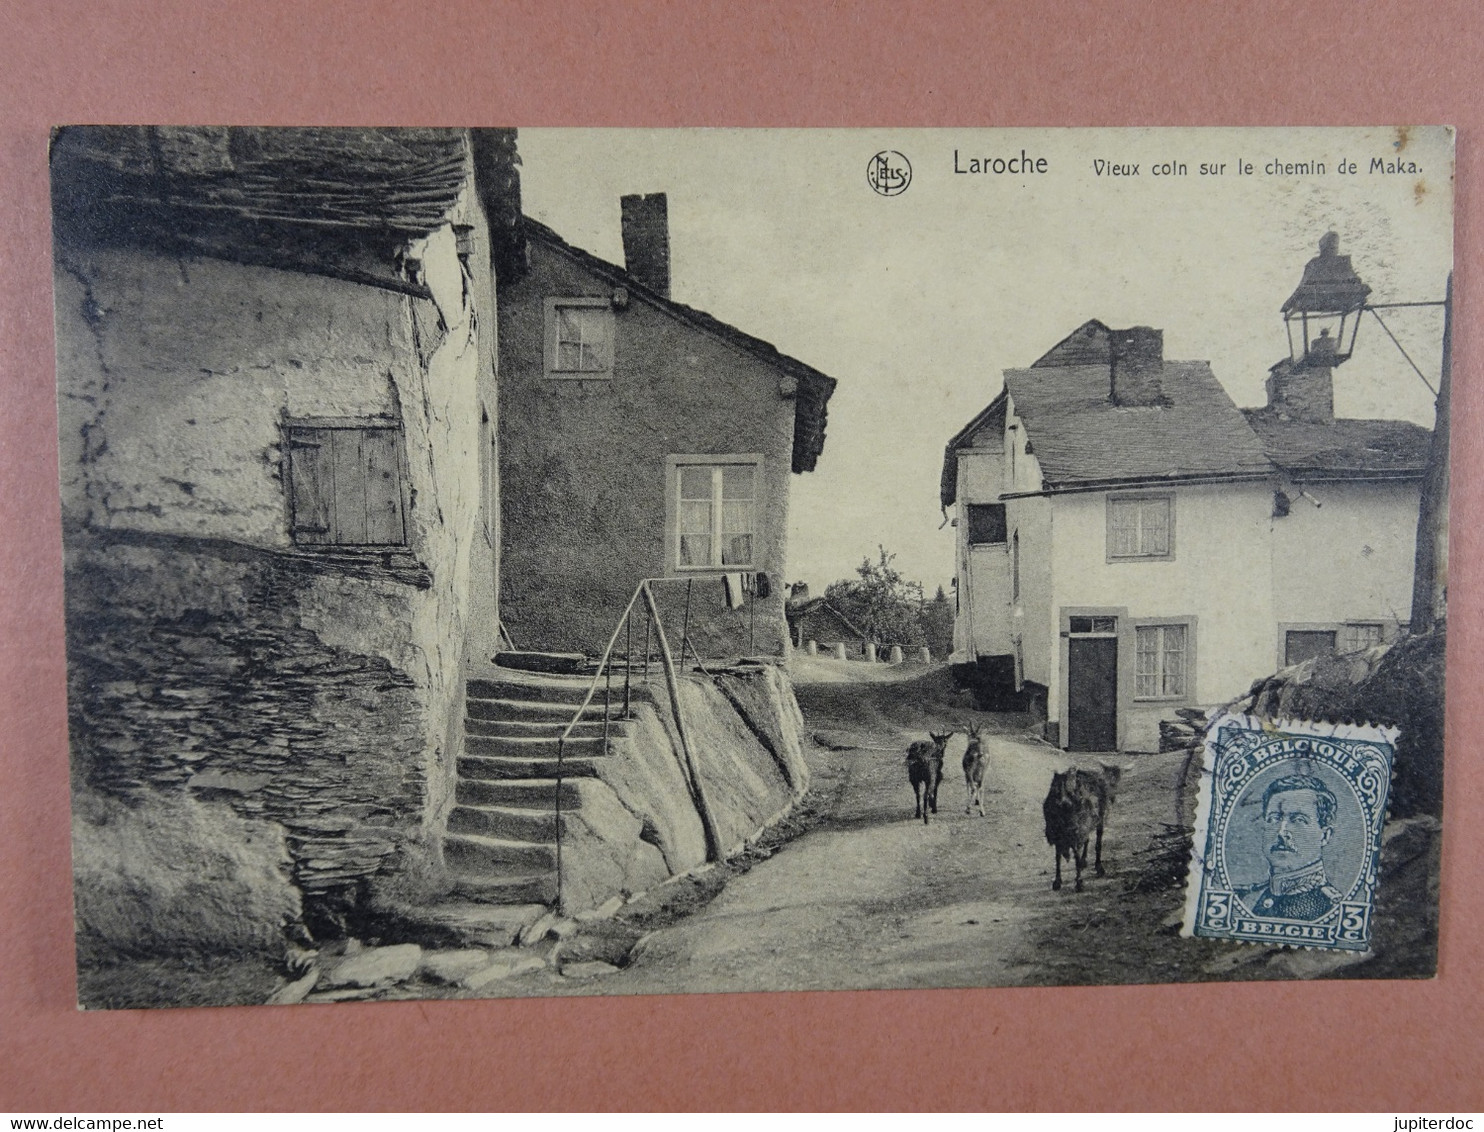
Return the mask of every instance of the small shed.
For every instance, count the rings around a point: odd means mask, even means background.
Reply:
[[[813,640],[826,647],[843,644],[848,655],[864,657],[870,638],[822,597],[799,603],[787,607],[787,617],[795,647],[803,648],[808,641]]]

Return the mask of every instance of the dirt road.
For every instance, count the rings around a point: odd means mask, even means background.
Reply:
[[[1377,907],[1377,953],[1365,962],[1355,955],[1180,938],[1178,931],[1189,845],[1176,812],[1177,787],[1185,771],[1186,753],[1119,755],[1122,776],[1104,842],[1105,878],[1085,874],[1085,892],[1052,889],[1053,855],[1044,839],[1041,804],[1053,773],[1075,759],[1035,738],[1025,717],[974,712],[943,669],[900,669],[808,658],[793,670],[815,779],[802,814],[789,819],[799,836],[774,831],[764,847],[702,876],[663,886],[620,911],[611,924],[592,924],[599,951],[588,952],[581,933],[561,947],[604,960],[602,977],[567,977],[550,968],[508,982],[501,995],[602,994],[1089,984],[1332,977],[1416,977],[1430,969],[1436,926],[1411,905],[1436,877],[1436,838],[1408,836],[1389,869],[1395,880]],[[915,818],[902,755],[909,741],[971,720],[985,726],[988,761],[986,815],[967,814],[960,762],[966,741],[961,732],[949,742],[938,812],[927,825]]]
[[[1067,755],[1027,737],[1021,717],[972,714],[939,673],[909,678],[882,667],[861,680],[862,665],[817,661],[797,673],[799,698],[811,731],[830,745],[813,744],[816,789],[828,798],[818,825],[727,885],[706,909],[643,940],[627,969],[605,980],[604,992],[649,993],[791,989],[984,986],[1041,981],[1027,928],[1038,920],[1066,915],[1072,901],[1096,901],[1095,888],[1116,882],[1089,878],[1087,894],[1050,891],[1052,856],[1042,834],[1041,803],[1053,771],[1068,765]],[[965,814],[966,792],[959,766],[966,739],[958,734],[949,743],[938,813],[928,825],[916,819],[901,754],[910,741],[969,717],[989,722],[986,815]],[[1116,828],[1109,838],[1107,863],[1115,869],[1120,850]]]

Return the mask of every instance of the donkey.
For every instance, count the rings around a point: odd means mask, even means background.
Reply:
[[[967,732],[969,740],[962,759],[962,765],[967,791],[965,814],[971,813],[971,807],[977,805],[980,815],[985,816],[982,795],[987,760],[982,747],[982,725],[977,723],[967,723]]]
[[[915,741],[910,745],[906,757],[908,776],[916,801],[915,817],[920,817],[926,825],[929,821],[929,811],[937,813],[937,791],[942,779],[945,746],[954,733],[950,731],[941,734],[929,732],[931,741]]]
[[[1075,891],[1083,891],[1082,872],[1086,866],[1088,842],[1096,832],[1095,873],[1100,877],[1105,875],[1101,854],[1105,821],[1121,775],[1121,767],[1100,763],[1100,770],[1092,771],[1075,768],[1054,774],[1051,786],[1043,805],[1046,839],[1055,851],[1055,877],[1051,888],[1058,891],[1062,886],[1061,866],[1064,859],[1073,861],[1075,868]]]

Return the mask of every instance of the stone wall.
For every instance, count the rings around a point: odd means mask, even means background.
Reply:
[[[697,802],[689,786],[680,739],[662,679],[636,690],[633,702],[634,720],[625,734],[612,739],[610,756],[598,761],[598,777],[573,780],[581,806],[564,818],[563,905],[569,913],[597,906],[613,895],[636,893],[706,862],[706,836]],[[680,678],[680,695],[686,736],[723,854],[730,855],[805,792],[810,781],[800,739],[803,722],[788,677],[779,667],[764,666],[733,669],[710,678],[695,674]]]

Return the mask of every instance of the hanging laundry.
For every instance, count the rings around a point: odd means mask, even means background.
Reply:
[[[730,609],[740,609],[744,603],[743,579],[744,575],[740,573],[727,573],[723,577],[725,600]]]

